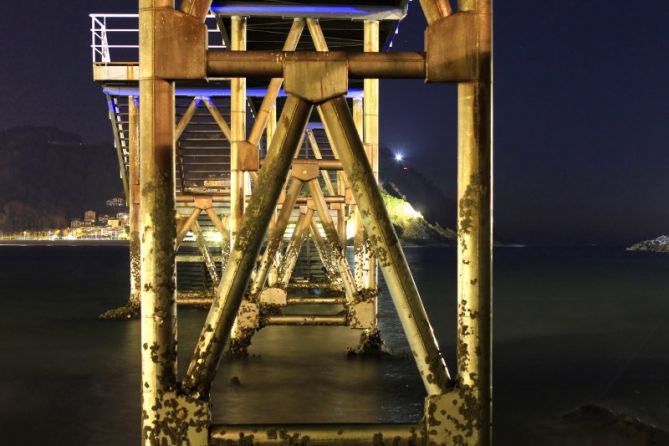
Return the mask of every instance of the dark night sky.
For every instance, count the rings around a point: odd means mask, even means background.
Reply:
[[[623,244],[669,232],[669,146],[669,116],[665,104],[669,98],[669,1],[644,2],[645,8],[636,7],[634,2],[614,0],[555,1],[497,0],[495,4],[495,218],[497,238],[508,241],[543,244]],[[73,0],[61,2],[41,0],[4,11],[0,18],[0,56],[4,66],[0,72],[0,129],[22,124],[51,125],[80,134],[90,142],[112,141],[102,92],[91,80],[88,12],[135,12],[137,3],[132,0]],[[421,170],[450,195],[455,196],[455,87],[446,85],[424,86],[421,82],[383,81],[381,103],[381,143],[406,154],[408,164]],[[422,49],[423,19],[416,0],[411,5],[409,18],[402,23],[393,50]]]

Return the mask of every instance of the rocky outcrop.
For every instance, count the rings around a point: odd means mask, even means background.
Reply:
[[[663,235],[655,239],[643,241],[635,244],[627,248],[628,251],[641,251],[662,252],[669,253],[669,236]]]
[[[382,191],[382,196],[392,222],[401,241],[405,245],[421,246],[430,245],[455,245],[456,234],[453,230],[441,227],[439,223],[433,224],[428,222],[422,214],[414,209],[393,183],[386,183],[385,187]]]

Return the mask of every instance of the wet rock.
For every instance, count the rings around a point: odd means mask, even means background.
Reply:
[[[628,251],[641,251],[662,252],[669,253],[669,236],[663,235],[655,239],[643,241],[635,244],[627,248]]]
[[[116,308],[108,310],[99,315],[97,319],[104,320],[127,320],[139,318],[140,314],[140,306],[130,305],[128,304],[123,306]]]

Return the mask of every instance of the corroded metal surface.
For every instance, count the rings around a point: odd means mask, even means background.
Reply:
[[[140,0],[140,82],[139,144],[140,162],[139,188],[141,200],[140,212],[141,254],[141,335],[142,369],[142,441],[144,445],[177,444],[206,445],[208,440],[207,427],[210,421],[208,404],[178,394],[176,375],[176,348],[175,245],[176,232],[175,223],[174,132],[174,84],[159,77],[158,71],[168,72],[182,60],[178,51],[165,58],[158,47],[166,40],[177,40],[165,25],[167,16],[170,23],[181,23],[175,27],[179,32],[191,29],[197,34],[197,26],[193,26],[189,18],[175,12],[170,1]]]
[[[142,438],[144,444],[240,444],[455,445],[482,446],[491,444],[492,239],[491,234],[492,161],[491,118],[491,0],[460,0],[457,14],[452,14],[448,0],[420,0],[429,25],[426,34],[426,53],[378,53],[379,22],[368,18],[364,23],[364,54],[329,51],[317,18],[306,19],[317,52],[294,52],[306,21],[295,19],[282,51],[245,52],[245,17],[231,17],[231,52],[206,51],[204,19],[211,2],[204,0],[184,0],[177,12],[171,0],[140,0],[140,85],[139,148],[141,155],[133,154],[133,120],[138,112],[133,98],[129,105],[130,161],[127,184],[131,226],[131,302],[140,289],[142,324]],[[209,388],[236,316],[241,315],[238,328],[250,332],[267,325],[348,325],[372,334],[376,323],[376,267],[369,254],[378,260],[428,393],[424,424],[391,425],[225,426],[210,427]],[[458,275],[457,378],[451,381],[378,188],[378,77],[416,77],[438,82],[461,82],[458,88]],[[292,160],[303,137],[313,104],[317,104],[336,160],[327,160],[330,169],[340,169],[336,188],[324,175],[327,198],[319,186],[317,162],[295,164],[314,197],[282,262],[286,285],[300,244],[309,229],[331,279],[336,265],[347,298],[296,298],[283,294],[265,298],[267,308],[306,303],[345,304],[347,312],[333,316],[261,314],[262,303],[243,298],[265,233],[274,213]],[[237,77],[233,80],[230,127],[218,110],[211,113],[224,135],[232,142],[230,197],[207,197],[209,205],[195,204],[194,212],[176,228],[174,185],[174,142],[194,117],[200,98],[195,98],[175,127],[173,79],[203,80],[206,75]],[[211,201],[231,201],[230,235],[236,240],[183,383],[176,381],[175,249],[187,231],[192,228],[210,274],[216,282],[216,268],[196,219],[203,209],[220,232],[225,224],[211,209]],[[344,255],[346,210],[355,202],[368,238],[363,244],[362,231],[357,231],[356,256],[363,259],[357,285]],[[283,201],[286,216],[279,214],[270,234],[271,245],[253,290],[260,291],[276,257],[290,212],[299,201],[299,189]],[[273,77],[250,134],[246,137],[245,77]],[[269,146],[244,216],[244,177],[260,163],[257,148],[266,126]],[[344,98],[349,78],[364,78],[365,103],[355,102],[355,123]],[[283,75],[289,95],[275,134],[272,118]],[[317,209],[328,243],[310,217]],[[333,284],[298,283],[290,287],[337,287]],[[320,151],[313,136],[309,140],[315,155]],[[209,98],[203,98],[209,111],[216,108]],[[133,177],[133,164],[140,158],[141,164]],[[224,236],[222,258],[228,253]],[[336,227],[330,211],[337,213]]]
[[[282,266],[279,275],[279,280],[278,285],[284,287],[289,283],[292,276],[301,250],[310,226],[314,212],[312,208],[307,208],[304,213],[301,213],[296,224],[295,229],[292,236],[282,260]]]
[[[348,301],[351,302],[357,298],[358,291],[355,285],[355,280],[345,255],[344,248],[341,244],[338,232],[335,226],[328,207],[324,199],[318,180],[311,180],[308,185],[325,233],[325,239],[337,267]]]
[[[240,162],[240,145],[246,141],[246,110],[247,106],[246,85],[246,78],[236,77],[231,80],[231,98],[230,121],[231,132],[230,165],[230,216],[229,223],[231,244],[234,244],[241,225],[244,212],[245,196],[245,190],[244,173],[241,169]],[[244,53],[246,49],[246,17],[232,16],[231,21],[231,52]]]
[[[332,253],[328,248],[315,221],[311,221],[310,235],[317,249],[319,257],[325,268],[327,277],[330,283],[333,284],[341,285],[342,281],[341,277],[338,273],[336,260],[333,257]]]
[[[255,120],[248,137],[248,142],[257,146],[260,142],[263,131],[269,123],[272,111],[276,108],[275,104],[284,79],[281,77],[276,77],[271,79],[262,102],[256,114]],[[304,19],[295,17],[283,47],[283,51],[294,51],[298,44],[304,28]],[[268,136],[268,142],[272,138]]]
[[[274,261],[282,240],[297,198],[302,188],[303,182],[298,179],[292,179],[286,193],[284,201],[276,221],[273,226],[268,237],[267,245],[249,293],[254,296],[260,292],[265,283],[269,271],[273,261]]]
[[[365,151],[354,124],[344,97],[338,97],[318,106],[331,135],[333,144],[338,148],[339,154],[357,203],[360,207],[371,248],[379,263],[424,384],[429,395],[440,394],[449,388],[450,380],[446,366],[400,245],[384,204]]]
[[[234,52],[214,50],[208,50],[207,55],[207,76],[212,77],[224,77],[243,76],[264,78],[269,77],[285,77],[284,66],[290,62],[342,62],[347,67],[350,78],[362,79],[367,78],[402,78],[425,79],[425,56],[422,52],[363,53],[335,51],[316,53],[297,51],[293,52],[273,51]]]
[[[140,212],[139,207],[140,201],[139,186],[140,188],[139,172],[140,168],[139,163],[139,137],[138,104],[137,99],[131,96],[128,100],[129,155],[128,169],[129,177],[129,194],[128,198],[129,220],[130,272],[130,288],[129,307],[138,309],[140,305],[141,276],[140,269],[141,256],[140,253]]]
[[[262,240],[261,234],[265,233],[286,178],[291,162],[298,148],[299,142],[304,131],[313,106],[303,100],[293,96],[289,96],[284,107],[276,133],[248,205],[245,217],[219,285],[216,298],[206,318],[203,329],[183,382],[184,389],[201,398],[207,398],[211,382],[213,378],[251,274]]]
[[[375,446],[417,446],[425,443],[425,437],[422,425],[418,423],[409,423],[405,424],[313,424],[291,425],[217,425],[212,427],[211,435],[213,444],[217,446],[234,446],[243,445],[264,446],[305,445],[303,446],[318,445]]]
[[[477,81],[458,85],[458,210],[457,233],[458,274],[457,387],[452,391],[458,396],[459,406],[454,414],[453,428],[446,437],[445,443],[482,446],[491,444],[492,402],[492,134],[491,29],[491,0],[460,0],[460,10],[474,16],[478,39],[475,48]]]
[[[370,78],[364,79],[363,122],[364,120],[362,138],[372,170],[377,183],[379,179],[379,80]],[[378,272],[376,259],[365,244],[364,267],[366,273],[364,277],[364,288],[376,290],[378,286]],[[375,53],[379,52],[379,21],[364,21],[364,51]],[[448,4],[448,0],[434,0],[439,2]]]
[[[347,325],[347,319],[346,315],[268,315],[264,321],[265,325],[291,325],[304,326],[308,325],[313,326],[343,326]]]

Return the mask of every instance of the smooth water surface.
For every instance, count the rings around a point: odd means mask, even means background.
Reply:
[[[627,252],[615,249],[501,248],[495,252],[495,443],[505,445],[540,444],[543,429],[564,414],[586,404],[598,404],[669,429],[669,328],[664,322],[669,311],[669,255]],[[101,311],[124,303],[128,289],[127,248],[116,246],[0,246],[0,429],[3,445],[102,445],[139,444],[139,321],[102,322],[95,319]],[[213,390],[214,417],[216,422],[340,422],[411,421],[421,417],[423,390],[389,298],[385,292],[380,301],[381,330],[393,356],[387,359],[347,360],[346,349],[357,344],[357,332],[342,328],[268,327],[256,335],[251,351],[252,359],[223,363]],[[450,248],[409,248],[406,253],[449,366],[454,370],[455,300],[455,251]],[[179,308],[180,370],[186,365],[205,313],[199,309]]]

